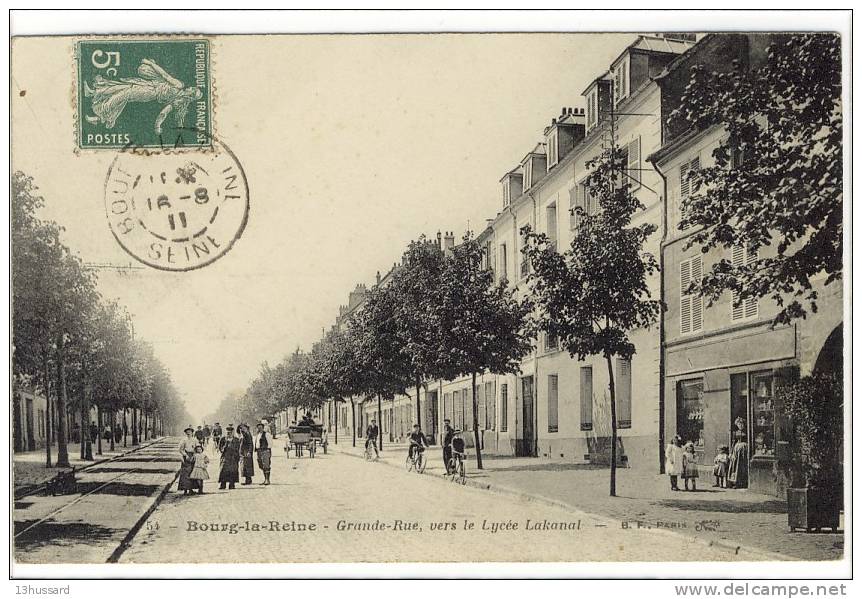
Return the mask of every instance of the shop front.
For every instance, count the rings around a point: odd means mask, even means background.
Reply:
[[[725,445],[738,462],[736,487],[776,496],[783,497],[788,483],[790,427],[775,393],[783,381],[799,376],[795,354],[794,329],[790,327],[782,330],[765,330],[734,337],[682,344],[668,349],[666,388],[669,396],[666,400],[666,439],[678,434],[684,443],[692,442],[704,475],[710,477],[714,458],[721,447]],[[732,357],[741,358],[735,365]],[[764,359],[756,361],[757,353]]]

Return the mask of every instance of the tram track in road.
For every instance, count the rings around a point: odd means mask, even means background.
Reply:
[[[146,449],[163,442],[170,437],[161,437],[161,438],[118,455],[112,457],[99,460],[81,467],[76,467],[72,468],[76,474],[88,472],[92,468],[105,466],[107,464],[117,461],[121,461]],[[29,496],[45,491],[47,487],[47,481],[27,486],[20,490],[14,492],[14,499],[17,501]]]
[[[102,482],[94,488],[53,510],[48,514],[40,518],[14,534],[13,540],[16,540],[33,531],[39,527],[53,521],[56,516],[90,496],[102,492],[111,485],[115,485],[123,478],[133,474],[144,473],[148,472],[146,465],[156,462],[178,462],[178,460],[169,458],[169,454],[165,451],[160,451],[141,465],[122,472],[106,481]],[[145,449],[167,450],[171,445],[167,440],[159,440],[134,452],[89,465],[88,469],[110,463],[122,462],[124,457],[129,461],[128,455],[141,456],[141,451]],[[88,470],[82,469],[76,472],[85,472]],[[144,456],[150,452],[144,452]]]

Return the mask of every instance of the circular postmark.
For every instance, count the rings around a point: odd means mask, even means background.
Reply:
[[[247,182],[242,166],[227,146],[213,137],[211,152],[154,153],[129,146],[117,155],[108,171],[105,186],[105,203],[107,220],[114,237],[123,249],[137,260],[154,268],[172,271],[187,271],[207,266],[228,252],[244,231],[249,211],[249,194]]]

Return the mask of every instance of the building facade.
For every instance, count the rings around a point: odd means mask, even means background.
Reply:
[[[783,497],[789,481],[791,425],[775,392],[780,385],[816,369],[840,368],[841,359],[843,299],[841,281],[825,287],[825,275],[814,280],[819,296],[819,311],[789,325],[773,326],[773,320],[779,309],[770,297],[736,304],[730,291],[708,306],[703,297],[685,294],[689,285],[723,259],[737,265],[774,254],[774,248],[764,247],[756,254],[743,247],[715,249],[703,254],[699,245],[688,243],[696,228],[680,229],[680,205],[694,191],[689,176],[691,171],[713,165],[713,152],[726,136],[721,126],[699,131],[685,130],[673,121],[665,123],[664,146],[650,158],[663,175],[667,229],[662,248],[663,294],[667,308],[664,317],[664,352],[663,379],[665,412],[663,437],[667,439],[678,433],[684,442],[693,441],[701,464],[710,466],[720,445],[731,447],[739,436],[749,444],[749,489]],[[733,62],[754,67],[764,59],[771,35],[708,35],[697,47],[674,62],[659,80],[668,113],[677,106],[693,65],[707,65],[712,71],[730,67]]]

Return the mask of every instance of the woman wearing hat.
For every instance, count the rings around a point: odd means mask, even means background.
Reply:
[[[194,490],[197,486],[196,482],[190,479],[190,475],[194,466],[195,447],[199,445],[198,440],[194,437],[195,429],[190,426],[183,430],[186,436],[181,441],[178,448],[181,456],[182,462],[179,475],[178,486],[178,490],[183,491],[184,495],[194,494]]]

